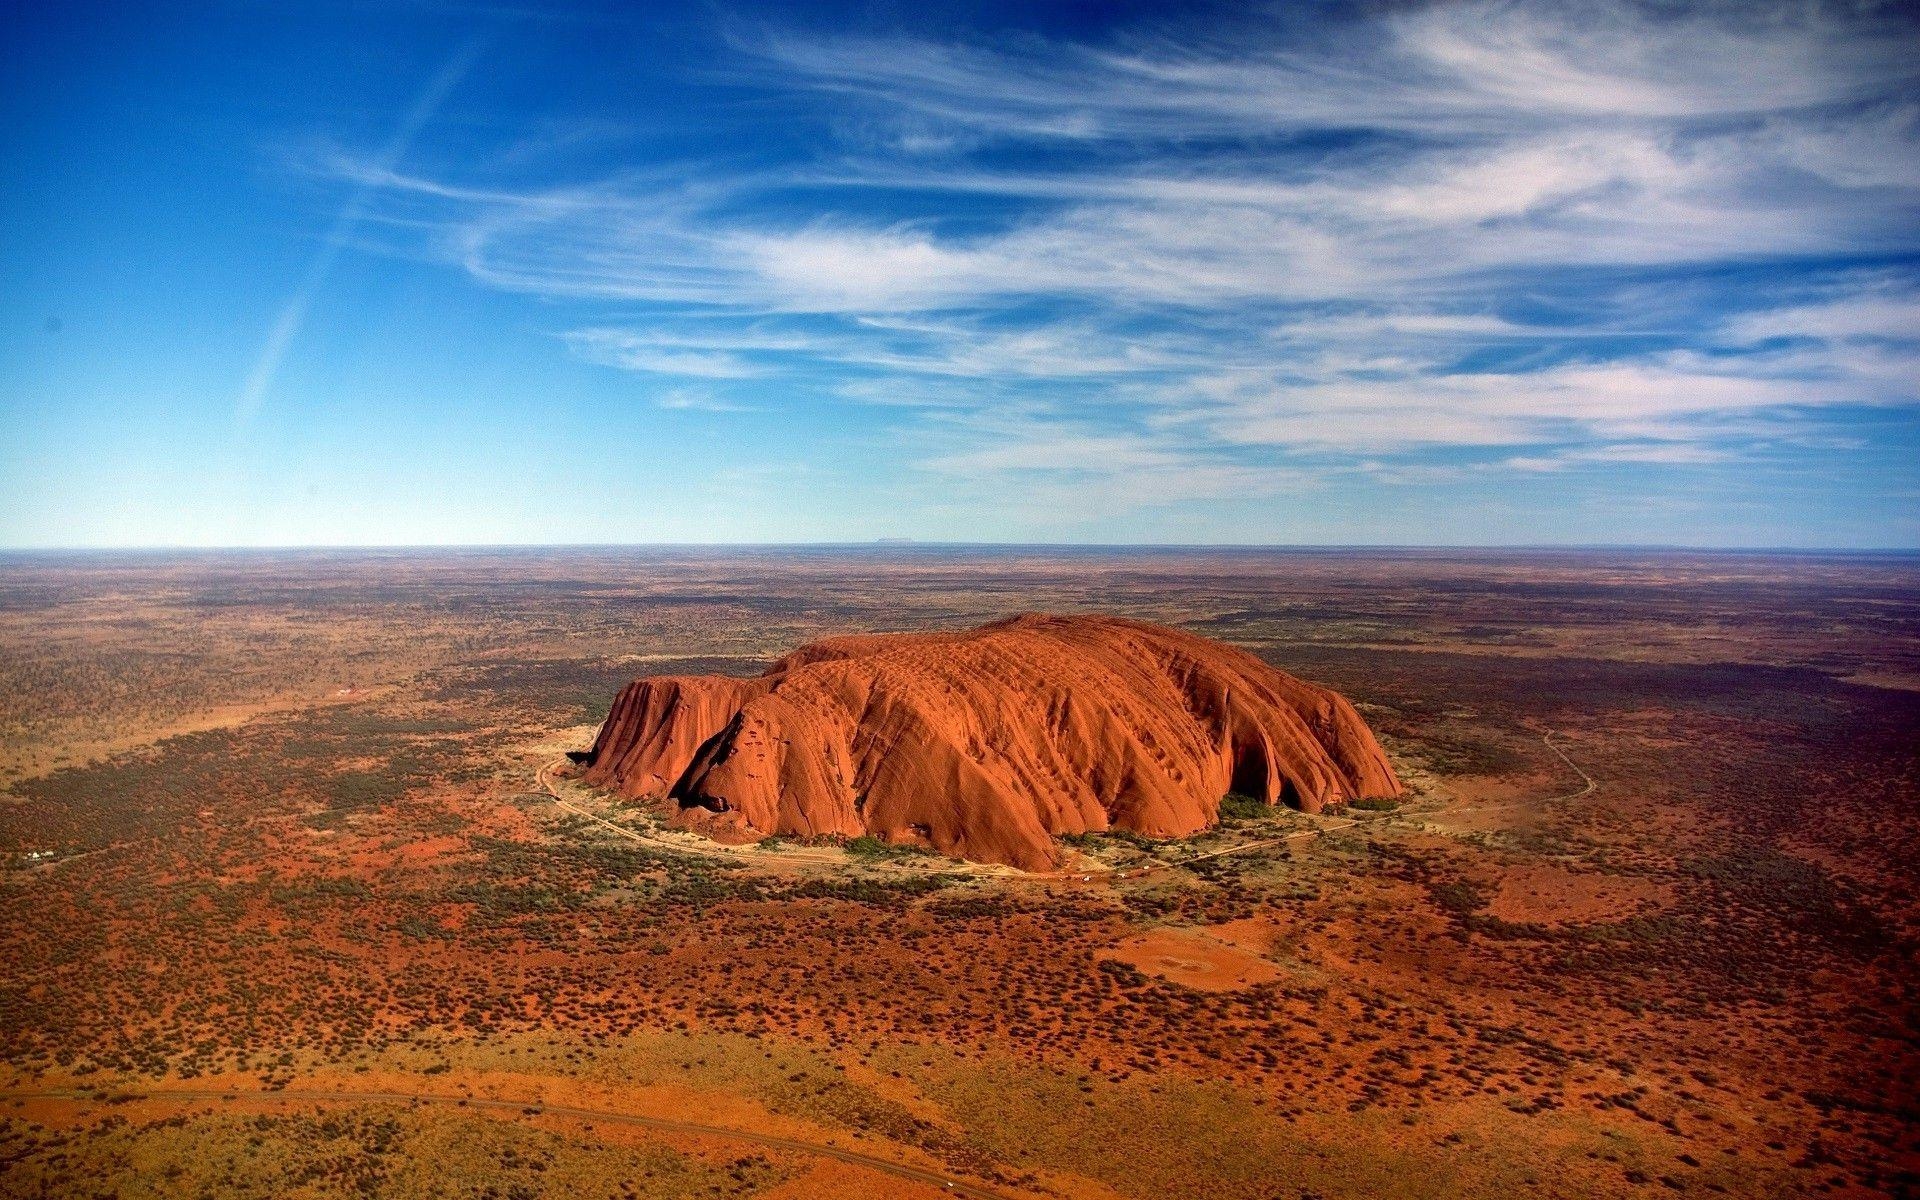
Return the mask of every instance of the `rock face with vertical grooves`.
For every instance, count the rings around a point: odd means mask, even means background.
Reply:
[[[1190,835],[1216,822],[1221,796],[1230,791],[1312,812],[1356,798],[1398,796],[1404,791],[1371,731],[1344,697],[1270,667],[1244,651],[1174,629],[1114,617],[1027,614],[964,632],[859,636],[823,640],[793,651],[755,679],[686,675],[637,679],[621,692],[593,747],[587,781],[638,801],[669,803],[681,823],[736,835],[874,835],[889,842],[925,844],[956,857],[1041,871],[1058,865],[1057,835],[1120,829],[1155,837]]]

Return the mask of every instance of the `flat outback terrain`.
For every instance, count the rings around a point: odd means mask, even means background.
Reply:
[[[89,1197],[1286,1197],[1911,1195],[1920,1185],[1915,1123],[1920,1058],[1920,558],[1662,553],[978,550],[894,548],[18,555],[0,560],[0,1195]],[[624,684],[649,674],[753,675],[798,645],[837,634],[969,628],[1029,611],[1135,617],[1226,642],[1354,701],[1408,791],[1308,814],[1227,797],[1215,824],[1186,840],[1113,833],[1062,839],[1056,870],[1025,872],[872,839],[710,839],[588,783],[580,760]]]

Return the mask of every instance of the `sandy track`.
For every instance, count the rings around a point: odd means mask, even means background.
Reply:
[[[115,1093],[137,1100],[189,1103],[212,1101],[240,1104],[306,1103],[389,1103],[438,1106],[539,1115],[550,1115],[640,1127],[675,1134],[719,1139],[832,1159],[881,1172],[973,1200],[1003,1200],[1003,1194],[938,1173],[839,1146],[692,1122],[546,1103],[538,1100],[516,1100],[423,1093],[317,1090],[240,1091],[205,1089],[151,1088]],[[62,1089],[38,1091],[0,1091],[0,1101],[30,1101],[105,1104],[103,1096]]]
[[[1270,838],[1263,839],[1197,855],[1177,862],[1161,862],[1117,874],[1118,878],[1136,878],[1158,871],[1187,866],[1199,862],[1246,852],[1261,848],[1320,836],[1324,834],[1368,823],[1373,819],[1340,818],[1329,824]]]
[[[1582,798],[1597,790],[1599,784],[1586,772],[1571,760],[1552,740],[1552,736],[1549,732],[1541,734],[1544,743],[1572,770],[1583,780],[1584,787],[1577,791],[1560,796],[1553,797],[1534,803],[1558,803]]]
[[[1298,840],[1310,839],[1384,819],[1391,814],[1383,813],[1378,816],[1361,818],[1342,817],[1320,826],[1204,853],[1176,862],[1159,862],[1124,871],[1105,866],[1050,872],[1020,872],[968,863],[957,865],[950,873],[978,874],[1009,881],[1043,882],[1098,878],[1127,879]],[[566,800],[552,783],[551,772],[567,760],[563,757],[545,764],[536,771],[536,779],[543,792],[564,809],[632,840],[683,853],[762,854],[751,847],[733,847],[718,843],[697,849],[646,835],[604,819]],[[1546,731],[1540,736],[1548,748],[1583,781],[1583,787],[1562,795],[1495,805],[1453,806],[1407,815],[1426,820],[1445,816],[1545,804],[1559,804],[1583,798],[1597,790],[1600,783],[1570,759]],[[780,852],[785,862],[809,862],[819,865],[844,865],[845,857],[797,849]]]
[[[768,863],[809,864],[825,866],[844,866],[844,857],[798,847],[785,848],[772,855],[754,845],[731,846],[715,841],[695,846],[658,837],[612,822],[577,805],[563,796],[553,782],[553,772],[568,760],[561,756],[544,764],[536,770],[536,781],[543,793],[562,809],[632,841],[660,849],[683,854],[752,857]]]
[[[1554,796],[1477,805],[1457,805],[1414,815],[1427,819],[1484,812],[1494,812],[1520,808],[1567,803],[1590,795],[1599,788],[1600,783],[1581,768],[1553,741],[1551,731],[1541,734],[1543,742],[1558,758],[1582,780],[1583,786],[1573,791]]]
[[[554,784],[553,773],[568,760],[563,756],[549,761],[536,770],[536,782],[542,793],[565,811],[588,820],[623,837],[659,849],[687,855],[720,855],[752,859],[767,866],[800,865],[843,868],[851,861],[842,851],[813,849],[789,844],[772,853],[756,844],[731,845],[707,839],[695,844],[658,837],[607,820],[566,799]],[[1108,868],[1048,873],[1025,873],[1000,865],[948,860],[930,872],[886,864],[868,864],[901,873],[963,875],[971,877],[1032,880],[1063,879],[1079,874],[1106,873]]]
[[[1136,878],[1155,872],[1298,840],[1309,839],[1384,819],[1391,814],[1383,813],[1378,816],[1361,818],[1340,818],[1321,826],[1201,854],[1178,862],[1157,863],[1128,871],[1117,872],[1114,878]],[[1533,800],[1518,801],[1503,805],[1470,807],[1455,806],[1409,815],[1425,819],[1492,809],[1562,803],[1582,798],[1596,791],[1600,784],[1569,758],[1552,740],[1551,733],[1543,733],[1542,738],[1549,749],[1580,777],[1584,786],[1574,792]]]

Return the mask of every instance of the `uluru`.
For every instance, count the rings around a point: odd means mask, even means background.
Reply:
[[[1372,732],[1345,697],[1274,668],[1245,651],[1173,628],[1107,616],[1027,614],[960,632],[863,635],[825,639],[790,652],[757,677],[667,676],[637,679],[620,692],[590,754],[586,781],[635,801],[670,805],[677,822],[735,836],[862,836],[925,845],[955,857],[1044,871],[1058,866],[1057,836],[1119,829],[1157,838],[1191,835],[1217,822],[1222,797],[1230,791],[1312,812],[1355,799],[1399,796],[1404,790]]]

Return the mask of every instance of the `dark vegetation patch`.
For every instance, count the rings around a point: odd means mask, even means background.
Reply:
[[[843,850],[858,860],[869,861],[899,860],[939,856],[937,852],[928,847],[910,843],[891,843],[870,834],[843,840]]]
[[[1815,669],[1731,663],[1686,664],[1541,657],[1492,658],[1486,655],[1301,646],[1262,655],[1283,669],[1338,688],[1363,701],[1430,718],[1464,707],[1492,714],[1586,721],[1598,713],[1655,708],[1747,721],[1792,720],[1808,733],[1825,732],[1855,721],[1864,712],[1895,722],[1920,722],[1920,694],[1847,683]]]
[[[716,674],[746,676],[759,674],[765,664],[740,659],[691,657],[679,659],[633,662],[610,658],[509,660],[467,667],[446,673],[433,695],[437,699],[456,703],[484,697],[560,725],[578,724],[604,717],[618,693],[636,678],[674,674]]]
[[[1276,809],[1257,798],[1237,793],[1229,793],[1220,800],[1219,814],[1222,821],[1258,821],[1268,819],[1275,815]]]

